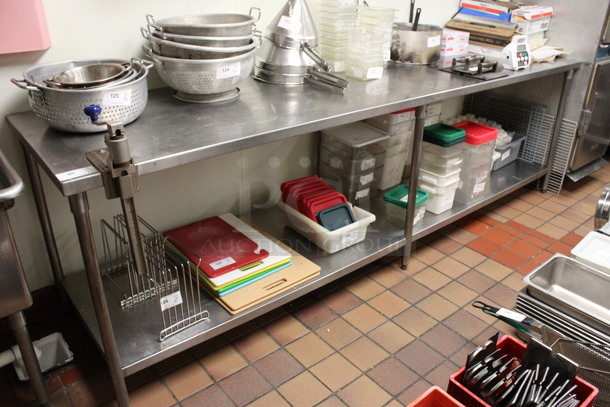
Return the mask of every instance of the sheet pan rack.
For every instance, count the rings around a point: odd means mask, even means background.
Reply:
[[[112,224],[105,220],[101,221],[103,256],[101,267],[102,277],[110,281],[112,287],[120,293],[120,307],[125,311],[152,303],[158,305],[160,326],[157,340],[162,341],[192,325],[208,319],[210,313],[203,307],[204,302],[199,281],[189,270],[188,266],[172,259],[165,251],[165,238],[143,219],[139,218],[140,228],[148,269],[147,273],[140,275],[136,271],[129,247],[127,224],[123,215],[118,215],[113,218]]]

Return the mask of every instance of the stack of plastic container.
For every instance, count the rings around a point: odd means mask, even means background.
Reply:
[[[390,52],[392,36],[392,32],[395,10],[386,8],[376,7],[359,7],[358,12],[357,24],[350,34],[348,45],[348,56],[346,62],[346,76],[361,80],[369,80],[381,78],[385,66],[390,58]]]
[[[344,194],[350,202],[357,204],[369,199],[376,190],[383,170],[388,134],[363,122],[352,123],[323,130],[322,132],[319,165],[319,175],[325,179],[333,187]]]
[[[345,62],[347,57],[348,43],[350,35],[350,31],[356,23],[357,15],[357,0],[321,0],[318,11],[317,25],[320,54],[331,67],[332,72],[345,72]]]
[[[462,145],[466,137],[463,129],[439,123],[424,128],[424,140],[422,146],[422,155],[418,180],[420,188],[428,193],[427,210],[435,214],[440,214],[452,208],[456,191],[459,184],[462,160]]]
[[[466,139],[462,146],[462,162],[459,185],[455,195],[455,200],[464,204],[469,204],[483,197],[489,190],[489,181],[493,154],[498,131],[497,129],[469,121],[465,121],[452,125],[464,129],[466,135]]]
[[[367,123],[384,131],[390,135],[387,143],[384,167],[378,187],[381,191],[399,184],[401,182],[405,165],[409,158],[411,149],[414,131],[415,108],[412,108],[372,118],[367,120]]]

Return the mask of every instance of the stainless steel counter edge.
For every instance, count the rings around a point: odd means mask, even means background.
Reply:
[[[181,102],[173,97],[171,89],[165,88],[150,91],[147,106],[140,118],[126,126],[126,134],[140,175],[149,174],[220,155],[387,113],[561,73],[580,68],[581,62],[566,59],[559,59],[554,62],[532,65],[530,69],[522,71],[508,71],[507,77],[486,81],[439,71],[436,67],[427,66],[389,65],[381,79],[365,82],[352,79],[344,96],[308,86],[286,86],[261,83],[249,78],[240,85],[240,97],[232,101],[216,104],[192,104]],[[60,132],[49,128],[43,120],[35,116],[33,111],[8,115],[7,121],[16,132],[25,148],[34,156],[61,192],[66,196],[102,187],[101,178],[85,158],[85,153],[104,147],[102,133],[82,134]]]

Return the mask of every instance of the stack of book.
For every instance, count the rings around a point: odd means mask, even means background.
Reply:
[[[453,19],[446,24],[446,27],[455,30],[469,32],[469,43],[478,45],[498,48],[502,49],[509,44],[516,33],[517,23],[497,20],[474,16],[466,15],[459,13]]]
[[[230,312],[235,313],[247,308],[287,289],[319,273],[319,267],[312,263],[305,263],[306,260],[285,246],[260,232],[232,214],[223,214],[198,221],[164,232],[166,251],[171,258],[184,265],[197,276],[201,286],[218,302]],[[274,285],[276,278],[280,284]],[[289,272],[279,273],[285,270]]]

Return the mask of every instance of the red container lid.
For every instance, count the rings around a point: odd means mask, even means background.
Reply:
[[[472,145],[480,145],[494,140],[497,138],[498,130],[494,128],[469,121],[464,121],[453,125],[454,127],[458,127],[464,129],[466,134],[466,138],[465,142]]]

